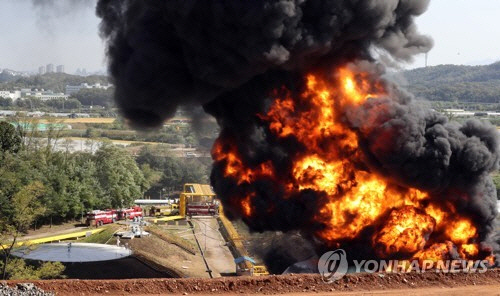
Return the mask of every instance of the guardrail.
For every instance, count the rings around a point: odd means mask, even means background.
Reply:
[[[217,217],[220,227],[220,231],[222,235],[227,242],[227,245],[232,254],[234,258],[239,258],[244,256],[248,256],[248,252],[243,244],[241,237],[234,227],[231,221],[228,220],[223,213],[221,209],[218,219]],[[241,262],[241,266],[237,266],[237,274],[239,274],[238,269],[241,271],[246,272],[253,274],[253,266],[250,262],[246,261]]]
[[[31,240],[21,241],[17,242],[14,247],[27,246],[31,245],[47,243],[56,241],[60,241],[75,238],[86,237],[96,233],[98,233],[104,230],[104,228],[99,228],[97,229],[90,229],[88,230],[71,233],[52,236],[49,236]],[[8,248],[9,246],[7,243],[6,245],[2,245],[2,248]]]
[[[176,216],[168,216],[166,217],[153,219],[153,223],[155,223],[155,224],[161,221],[161,222],[172,221],[180,219],[182,219],[185,217],[178,215]]]

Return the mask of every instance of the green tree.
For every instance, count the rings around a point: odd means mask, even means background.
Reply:
[[[27,265],[25,261],[17,258],[11,259],[6,266],[4,262],[2,262],[2,270],[5,270],[5,275],[3,279],[7,279],[17,280],[21,279],[26,280],[37,280],[36,273],[34,267]]]
[[[11,124],[7,122],[3,121],[0,124],[0,152],[12,152],[14,153],[18,152],[22,145],[22,139],[18,130]]]
[[[82,105],[79,100],[74,99],[70,98],[66,100],[64,105],[65,109],[71,109],[69,110],[79,109],[83,106]]]
[[[144,191],[148,186],[143,174],[132,157],[120,148],[110,145],[105,144],[96,152],[95,159],[98,179],[104,192],[104,199],[109,198],[103,202],[112,207],[122,207],[131,205],[134,199],[141,197]]]
[[[210,167],[208,163],[204,163],[200,159],[196,158],[189,159],[181,157],[175,157],[169,152],[168,147],[160,146],[144,146],[135,160],[142,166],[147,165],[152,169],[160,174],[161,178],[157,181],[153,180],[151,181],[152,187],[148,192],[152,195],[157,193],[163,188],[172,188],[175,190],[181,190],[184,183],[207,183],[209,178],[209,171]]]
[[[75,98],[83,105],[89,106],[90,105],[97,105],[101,106],[108,107],[113,105],[113,95],[114,91],[111,87],[106,90],[102,89],[91,89],[82,89],[78,92],[72,95]]]
[[[70,98],[71,99],[64,99],[60,98],[62,99],[53,99],[43,102],[45,106],[53,108],[59,110],[68,110],[77,109],[81,108],[82,105],[78,100]]]
[[[35,219],[43,214],[45,210],[44,206],[39,202],[45,193],[45,188],[42,183],[35,181],[25,186],[13,196],[11,201],[12,207],[12,212],[10,216],[4,217],[0,222],[0,232],[2,236],[0,240],[0,247],[3,255],[2,274],[4,280],[7,276],[7,269],[11,256],[11,252],[17,241],[20,234],[28,229]]]
[[[65,85],[80,85],[81,83],[96,84],[94,83],[108,84],[108,77],[95,75],[85,77],[61,73],[48,73],[43,75],[36,75],[25,77],[12,76],[11,79],[6,79],[7,83],[5,83],[3,88],[10,89],[16,88],[47,89],[53,90],[55,92],[65,92]],[[2,75],[0,72],[0,81],[2,81]]]
[[[15,258],[10,261],[6,268],[6,272],[9,276],[7,277],[12,280],[29,280],[48,279],[61,278],[61,275],[65,269],[64,265],[59,262],[45,262],[41,264],[38,268],[35,266],[29,265],[28,266],[24,260]],[[4,264],[1,261],[0,264]]]
[[[0,106],[3,107],[8,107],[12,106],[13,102],[11,98],[6,98],[0,97]]]

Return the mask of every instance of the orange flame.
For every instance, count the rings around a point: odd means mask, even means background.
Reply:
[[[291,137],[303,148],[299,154],[293,156],[293,166],[289,174],[278,179],[272,162],[266,162],[250,167],[242,160],[235,145],[219,139],[215,144],[212,152],[214,160],[224,165],[224,175],[234,179],[238,185],[249,184],[264,177],[282,185],[287,199],[307,190],[312,190],[324,197],[314,216],[314,221],[322,226],[314,235],[328,246],[337,246],[340,242],[355,239],[368,227],[374,229],[370,242],[376,255],[382,258],[405,255],[406,259],[435,260],[450,258],[454,252],[464,259],[478,257],[477,229],[469,218],[460,215],[451,204],[444,205],[433,202],[429,193],[413,188],[403,188],[385,177],[369,170],[360,151],[358,134],[345,123],[344,110],[355,110],[369,100],[376,100],[387,96],[384,86],[370,77],[369,73],[358,73],[345,67],[338,69],[336,77],[325,78],[314,74],[306,75],[305,90],[298,96],[287,91],[280,97],[276,97],[266,114],[255,115],[267,124],[270,132],[280,139]],[[250,219],[255,213],[252,203],[255,193],[233,197],[240,202],[241,215]],[[388,132],[385,136],[389,141],[380,141],[378,149],[390,149],[382,145],[390,145],[393,135]],[[366,114],[368,121],[378,114]]]
[[[381,258],[386,258],[395,253],[411,254],[423,250],[428,238],[433,231],[435,226],[435,220],[424,212],[412,206],[406,206],[392,211],[380,232],[373,238],[374,244],[380,246],[376,249],[377,255]]]
[[[464,259],[473,258],[477,256],[479,252],[478,246],[475,244],[462,244],[459,248],[459,253],[461,258]]]
[[[446,241],[442,243],[437,243],[432,245],[426,249],[418,252],[414,254],[414,258],[418,259],[423,262],[423,260],[436,262],[440,260],[444,260],[451,259],[451,254],[453,253],[454,247],[453,243],[449,241]]]
[[[238,180],[238,185],[245,183],[250,183],[254,181],[258,178],[264,176],[273,176],[273,171],[272,166],[270,162],[266,163],[262,163],[257,167],[253,169],[247,168],[244,166],[237,153],[234,146],[230,145],[223,146],[220,142],[215,142],[212,149],[212,153],[215,161],[225,161],[225,171],[224,173],[225,177],[232,177]]]
[[[252,196],[250,195],[248,195],[244,198],[243,198],[241,202],[243,213],[245,217],[249,217],[251,216],[253,211],[252,210],[251,200]]]

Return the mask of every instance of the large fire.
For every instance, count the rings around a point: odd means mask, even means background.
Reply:
[[[292,137],[301,147],[296,154],[287,156],[293,158],[293,164],[285,175],[279,174],[271,161],[248,164],[240,157],[236,145],[221,138],[215,144],[213,150],[214,161],[224,164],[224,176],[233,179],[240,187],[262,179],[271,180],[280,188],[285,199],[294,199],[300,192],[313,191],[324,196],[319,207],[315,210],[314,223],[322,226],[314,230],[314,236],[330,248],[339,247],[346,243],[367,235],[363,240],[370,242],[374,254],[380,258],[395,258],[424,260],[453,259],[485,259],[489,254],[479,251],[478,232],[471,218],[461,215],[452,204],[439,202],[429,193],[413,188],[405,188],[381,174],[370,170],[359,147],[359,134],[366,134],[370,131],[356,130],[346,123],[344,115],[348,112],[354,112],[368,100],[382,99],[388,96],[383,83],[373,81],[367,73],[357,73],[345,67],[338,70],[333,77],[324,78],[317,74],[307,74],[305,91],[298,96],[285,89],[277,90],[272,104],[265,114],[256,114],[267,126],[270,133],[281,139]],[[236,203],[242,217],[251,220],[256,206],[253,202],[257,193],[249,186],[243,196],[232,196],[230,200]],[[389,150],[393,135],[388,131],[374,148],[380,151]],[[366,120],[370,121],[379,114],[366,114]],[[272,213],[272,204],[268,211]]]

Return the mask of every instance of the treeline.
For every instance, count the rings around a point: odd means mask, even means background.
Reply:
[[[23,132],[15,128],[11,124],[0,121],[0,216],[8,220],[15,214],[15,206],[12,201],[21,192],[37,188],[38,200],[43,206],[43,213],[37,217],[36,224],[42,224],[64,221],[81,217],[82,213],[90,210],[102,208],[116,208],[130,206],[136,198],[142,197],[143,192],[149,188],[148,181],[134,159],[125,151],[110,144],[101,146],[95,154],[80,152],[76,153],[60,152],[52,150],[54,139],[49,139],[48,145],[37,145],[37,139],[22,139]]]
[[[209,177],[211,166],[211,160],[206,158],[181,158],[172,156],[167,147],[159,145],[153,146],[146,146],[141,149],[136,159],[137,163],[141,166],[146,175],[152,182],[151,188],[144,195],[156,198],[160,194],[171,195],[182,190],[183,184],[188,183],[202,183],[207,184],[209,181]]]
[[[157,197],[160,191],[171,192],[181,190],[184,183],[207,183],[211,165],[210,158],[186,158],[173,156],[167,146],[158,145],[142,147],[135,159],[124,149],[105,143],[93,154],[86,152],[77,152],[55,151],[55,141],[64,141],[64,139],[57,139],[58,135],[57,131],[45,133],[46,139],[28,137],[29,133],[22,130],[7,122],[0,122],[0,217],[12,217],[14,210],[13,198],[19,193],[35,186],[40,193],[37,199],[44,205],[44,212],[35,220],[38,225],[78,219],[87,211],[96,209],[128,207],[133,204],[134,200],[146,196]]]
[[[7,109],[33,110],[42,110],[46,111],[57,110],[75,110],[79,109],[83,106],[80,101],[74,98],[64,99],[58,99],[42,100],[34,97],[32,98],[21,98],[14,101],[10,98],[4,98],[0,97],[0,107]]]
[[[79,101],[81,104],[86,106],[97,105],[109,108],[114,106],[114,102],[113,98],[114,88],[110,88],[106,89],[81,89],[79,92],[72,94],[72,97]]]
[[[65,85],[79,85],[82,83],[94,84],[96,83],[107,84],[109,79],[105,76],[95,75],[83,77],[84,76],[73,75],[62,73],[48,73],[41,75],[35,75],[27,77],[21,77],[15,76],[12,78],[4,77],[0,82],[0,89],[15,89],[26,88],[49,89],[55,92],[65,92]]]
[[[483,66],[443,65],[410,70],[402,73],[407,82],[407,86],[408,90],[417,96],[432,101],[464,102],[469,103],[500,103],[500,61],[494,64]]]
[[[83,106],[96,106],[96,105],[104,107],[108,109],[114,106],[113,95],[113,88],[108,88],[107,90],[101,89],[83,89],[76,93],[72,94],[72,96],[67,99],[54,99],[44,100],[34,97],[21,98],[14,101],[10,98],[6,98],[0,97],[0,107],[6,109],[35,110],[42,110],[46,111],[55,110],[75,110],[79,109]]]
[[[12,81],[16,79],[18,77],[16,76],[11,74],[7,71],[3,70],[4,71],[0,72],[0,83]]]
[[[58,99],[43,101],[36,98],[25,98],[14,101],[9,98],[4,98],[0,97],[0,107],[8,109],[34,109],[47,111],[56,110],[74,110],[79,109],[83,106],[100,106],[109,108],[114,106],[113,95],[114,90],[112,87],[107,89],[83,89],[78,92],[73,94],[68,100]],[[84,77],[62,73],[51,73],[26,77],[13,76],[3,72],[0,75],[0,89],[5,90],[11,90],[25,88],[51,90],[55,92],[64,93],[66,85],[79,85],[82,83],[94,84],[98,83],[103,84],[109,84],[107,76],[96,76],[98,75]]]
[[[11,252],[18,238],[31,227],[82,218],[85,212],[96,209],[128,207],[132,205],[135,199],[150,196],[154,198],[156,193],[165,196],[181,189],[184,183],[208,183],[210,159],[189,159],[173,157],[167,147],[159,146],[143,146],[136,160],[125,150],[109,144],[103,144],[94,154],[83,152],[74,153],[54,151],[55,141],[62,141],[49,132],[46,139],[26,136],[31,133],[21,129],[22,125],[16,125],[0,121],[0,278],[22,279],[53,278],[60,277],[65,267],[58,263],[46,263],[36,266],[28,265],[21,259],[13,259]]]
[[[84,136],[90,138],[97,138],[102,137],[116,140],[139,141],[153,142],[173,144],[179,144],[189,146],[198,146],[199,144],[198,138],[191,126],[186,125],[164,126],[152,132],[137,131],[123,128],[123,129],[116,128],[117,124],[100,127],[98,127],[103,125],[95,124],[88,124]],[[78,130],[68,130],[63,133],[69,136],[78,136],[80,135]]]

